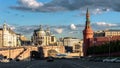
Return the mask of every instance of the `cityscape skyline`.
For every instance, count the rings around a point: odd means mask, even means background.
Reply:
[[[119,26],[120,20],[119,22],[120,13],[118,8],[117,7],[120,2],[119,0],[115,0],[114,2],[110,2],[111,0],[106,1],[100,0],[102,1],[96,0],[92,0],[91,2],[86,0],[79,0],[81,1],[75,0],[77,1],[69,0],[28,0],[15,0],[11,1],[7,0],[0,0],[0,4],[1,2],[2,6],[0,6],[0,20],[1,26],[5,20],[8,25],[14,30],[22,34],[29,35],[29,37],[30,37],[34,29],[36,29],[40,26],[37,25],[43,25],[43,28],[47,27],[46,26],[50,27],[52,33],[56,35],[58,37],[71,36],[79,38],[83,39],[82,38],[82,30],[84,29],[85,21],[85,13],[87,8],[89,8],[90,14],[90,19],[93,30],[98,30],[111,29],[120,29],[120,24]],[[21,30],[22,29],[24,30]]]

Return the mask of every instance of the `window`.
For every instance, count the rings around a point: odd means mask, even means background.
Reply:
[[[51,40],[53,43],[54,40],[54,36],[51,36]]]
[[[80,49],[80,45],[75,45],[75,49]]]

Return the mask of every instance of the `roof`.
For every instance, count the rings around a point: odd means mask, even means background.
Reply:
[[[64,39],[76,39],[78,38],[68,37],[64,37]]]

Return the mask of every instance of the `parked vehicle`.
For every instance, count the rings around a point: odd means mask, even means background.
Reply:
[[[0,62],[3,62],[6,63],[11,61],[8,59],[4,59],[0,60]]]
[[[113,62],[119,62],[120,64],[120,58],[118,58]]]
[[[101,58],[97,58],[93,60],[96,62],[102,62],[104,60]]]
[[[102,62],[116,62],[114,61],[118,58],[107,58],[102,60],[104,61]]]

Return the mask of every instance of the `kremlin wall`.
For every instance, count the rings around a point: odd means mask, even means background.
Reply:
[[[91,54],[87,54],[88,51],[94,51],[90,49],[90,48],[95,46],[99,47],[107,43],[108,43],[109,43],[109,44],[106,45],[107,46],[108,45],[108,46],[109,50],[108,48],[109,51],[108,53],[104,53],[104,52],[101,54],[94,54],[94,56],[109,56],[111,54],[112,56],[116,55],[114,56],[120,56],[120,55],[119,51],[118,53],[114,52],[116,54],[112,54],[111,50],[110,52],[110,42],[115,41],[116,41],[120,40],[120,31],[119,30],[110,32],[110,31],[103,32],[99,33],[94,32],[91,26],[90,25],[90,15],[88,9],[87,8],[86,19],[85,29],[83,31],[83,42],[84,40],[83,46],[84,56],[92,55]],[[113,45],[117,47],[119,45]],[[100,49],[103,51],[104,51],[104,49]],[[97,35],[96,36],[96,37],[93,36]],[[120,43],[119,41],[118,43]],[[95,51],[97,50],[93,50]],[[107,54],[109,53],[109,55]],[[88,50],[89,49],[91,50]]]

